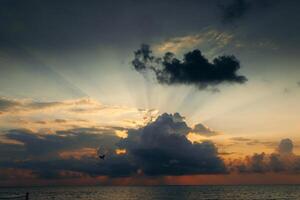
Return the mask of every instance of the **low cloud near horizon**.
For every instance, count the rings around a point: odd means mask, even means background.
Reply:
[[[61,179],[105,176],[110,177],[144,177],[196,175],[241,173],[266,173],[270,172],[281,173],[298,173],[300,169],[300,156],[293,154],[293,142],[289,139],[283,139],[272,154],[258,153],[251,156],[247,156],[243,159],[229,160],[222,158],[217,146],[213,141],[205,140],[201,142],[193,142],[187,139],[188,134],[192,131],[198,130],[200,135],[204,130],[213,132],[203,125],[197,125],[193,128],[189,127],[179,113],[171,114],[164,113],[155,120],[138,129],[125,129],[127,134],[124,138],[117,134],[115,129],[83,128],[70,129],[49,134],[33,132],[25,129],[8,130],[3,137],[10,142],[0,141],[0,155],[1,179],[11,178],[11,173],[17,172],[19,178]],[[97,156],[97,150],[99,146],[106,154],[106,159],[100,160]],[[25,172],[24,176],[20,175],[20,170]]]

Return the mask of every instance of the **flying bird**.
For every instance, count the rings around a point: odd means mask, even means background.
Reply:
[[[97,151],[98,155],[99,158],[103,160],[104,160],[106,155],[105,154],[101,154],[100,147]]]
[[[98,156],[98,157],[103,160],[105,159],[105,154],[101,155]]]

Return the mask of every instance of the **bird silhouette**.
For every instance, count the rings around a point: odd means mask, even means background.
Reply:
[[[97,153],[99,158],[103,160],[104,160],[106,155],[105,154],[105,150],[104,152],[99,149],[101,148],[98,148]],[[101,154],[101,152],[102,152],[102,153]]]

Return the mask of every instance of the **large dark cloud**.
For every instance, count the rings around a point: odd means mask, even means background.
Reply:
[[[63,178],[107,176],[111,177],[146,176],[169,176],[200,174],[212,174],[229,173],[235,171],[241,173],[267,173],[271,172],[282,173],[300,173],[300,156],[294,155],[292,142],[289,138],[281,140],[275,152],[271,154],[261,153],[256,153],[243,159],[234,160],[225,165],[223,159],[219,157],[218,150],[214,143],[207,141],[199,143],[192,143],[186,137],[189,132],[193,130],[184,122],[183,117],[176,113],[172,115],[164,113],[155,120],[142,128],[128,130],[128,137],[123,139],[117,137],[110,131],[92,128],[82,128],[60,131],[50,135],[36,133],[26,130],[11,130],[6,134],[6,138],[12,140],[16,141],[23,144],[7,143],[0,143],[0,169],[4,170],[1,176],[6,177],[11,177],[11,173],[15,171],[20,173],[25,170],[24,178],[33,176],[45,179],[54,179]],[[95,149],[99,147],[106,150],[106,158],[100,161],[95,154],[84,154],[79,157],[68,156],[64,157],[60,153],[65,152],[76,151],[80,153],[82,149],[86,148]],[[118,154],[116,149],[126,149],[126,153]]]
[[[142,172],[147,175],[174,175],[197,174],[226,173],[224,162],[218,157],[218,152],[216,146],[211,142],[191,143],[186,137],[190,129],[182,119],[179,114],[170,115],[168,114],[163,114],[154,122],[140,129],[129,131],[129,137],[119,142],[120,147],[127,149],[128,153],[133,159],[139,167]]]
[[[202,54],[200,50],[194,50],[185,54],[182,61],[176,58],[174,54],[170,52],[165,53],[162,58],[153,55],[149,45],[143,44],[135,53],[135,57],[132,63],[136,71],[144,74],[147,73],[154,73],[155,77],[160,84],[174,85],[178,84],[193,85],[201,89],[207,88],[209,86],[215,86],[224,83],[237,83],[241,84],[247,82],[247,77],[240,75],[236,73],[240,68],[240,62],[233,56],[221,56],[214,59],[211,63]]]
[[[154,121],[141,128],[128,130],[128,138],[119,138],[115,135],[113,130],[90,128],[81,128],[59,131],[52,134],[42,134],[23,129],[10,130],[5,134],[5,138],[18,143],[0,143],[0,169],[4,169],[24,170],[37,177],[47,179],[68,178],[86,176],[94,177],[99,176],[119,177],[140,175],[145,176],[160,176],[169,175],[174,176],[181,175],[204,174],[214,174],[227,173],[235,171],[242,173],[265,173],[269,172],[298,173],[300,170],[300,157],[293,153],[293,142],[289,139],[285,139],[281,140],[275,152],[271,154],[261,153],[256,153],[241,160],[235,160],[226,165],[218,152],[217,148],[213,142],[207,141],[199,143],[193,143],[187,139],[188,133],[196,130],[203,132],[206,127],[198,125],[194,128],[190,128],[185,122],[183,117],[179,113],[171,114],[164,113]],[[106,151],[106,158],[100,161],[95,154],[86,153],[78,157],[74,156],[62,156],[63,152],[79,153],[86,149],[92,149],[96,150],[99,147]],[[117,149],[125,149],[126,153],[118,153]],[[238,141],[249,141],[242,138],[233,138]],[[13,172],[10,170],[6,170],[8,174]]]
[[[164,175],[208,174],[226,173],[226,169],[222,159],[219,157],[217,148],[212,142],[192,143],[185,137],[192,129],[184,122],[183,118],[179,113],[172,114],[164,114],[159,117],[153,122],[142,128],[128,130],[128,137],[124,139],[118,138],[109,131],[94,129],[74,129],[62,131],[58,131],[54,134],[41,134],[32,132],[28,130],[11,130],[6,134],[6,138],[12,140],[22,143],[22,145],[12,144],[0,144],[0,149],[8,148],[6,159],[1,160],[0,167],[30,170],[35,174],[42,178],[58,178],[62,176],[62,171],[77,173],[81,173],[90,176],[106,175],[112,177],[128,176],[140,174],[149,176]],[[69,151],[80,150],[84,148],[98,148],[105,149],[107,155],[105,160],[100,160],[94,155],[85,154],[79,158],[73,157],[62,157],[59,153]],[[126,149],[126,154],[118,154],[116,149]],[[9,159],[12,155],[15,159]]]
[[[34,157],[37,158],[48,159],[58,157],[59,152],[66,151],[75,150],[83,148],[98,148],[100,144],[105,144],[106,147],[114,145],[118,140],[116,136],[113,131],[97,129],[95,128],[78,128],[62,131],[58,131],[54,134],[42,134],[30,131],[31,130],[21,129],[9,130],[5,135],[7,139],[13,140],[18,142],[23,145],[11,144],[4,144],[1,146],[6,146],[6,148],[15,150],[22,149],[25,151],[17,151],[23,155],[23,159],[26,159]],[[12,151],[10,156],[16,155]]]
[[[6,138],[20,143],[22,144],[0,143],[1,156],[0,161],[0,168],[5,169],[9,168],[31,170],[36,175],[41,178],[51,179],[54,178],[66,178],[64,172],[77,173],[81,173],[86,176],[108,175],[109,176],[121,176],[133,174],[136,170],[126,155],[117,155],[114,150],[117,148],[116,143],[121,139],[116,136],[113,130],[100,129],[94,128],[77,128],[57,132],[53,134],[42,134],[23,129],[10,130],[5,134]],[[85,154],[78,158],[72,156],[64,157],[60,153],[76,151],[80,153],[84,148],[95,149],[100,147],[106,150],[109,156],[106,158],[105,162],[101,163],[96,155]]]

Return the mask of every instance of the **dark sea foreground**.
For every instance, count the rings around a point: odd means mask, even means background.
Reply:
[[[300,185],[252,185],[250,186],[163,186],[131,187],[87,186],[80,186],[72,187],[68,186],[64,187],[37,187],[15,188],[0,188],[0,197],[6,196],[10,196],[18,194],[23,194],[26,192],[30,192],[30,200],[88,200],[166,200],[170,199],[175,200],[193,200],[200,199],[198,200],[219,199],[241,200],[266,199],[278,199],[283,200],[300,199]]]

